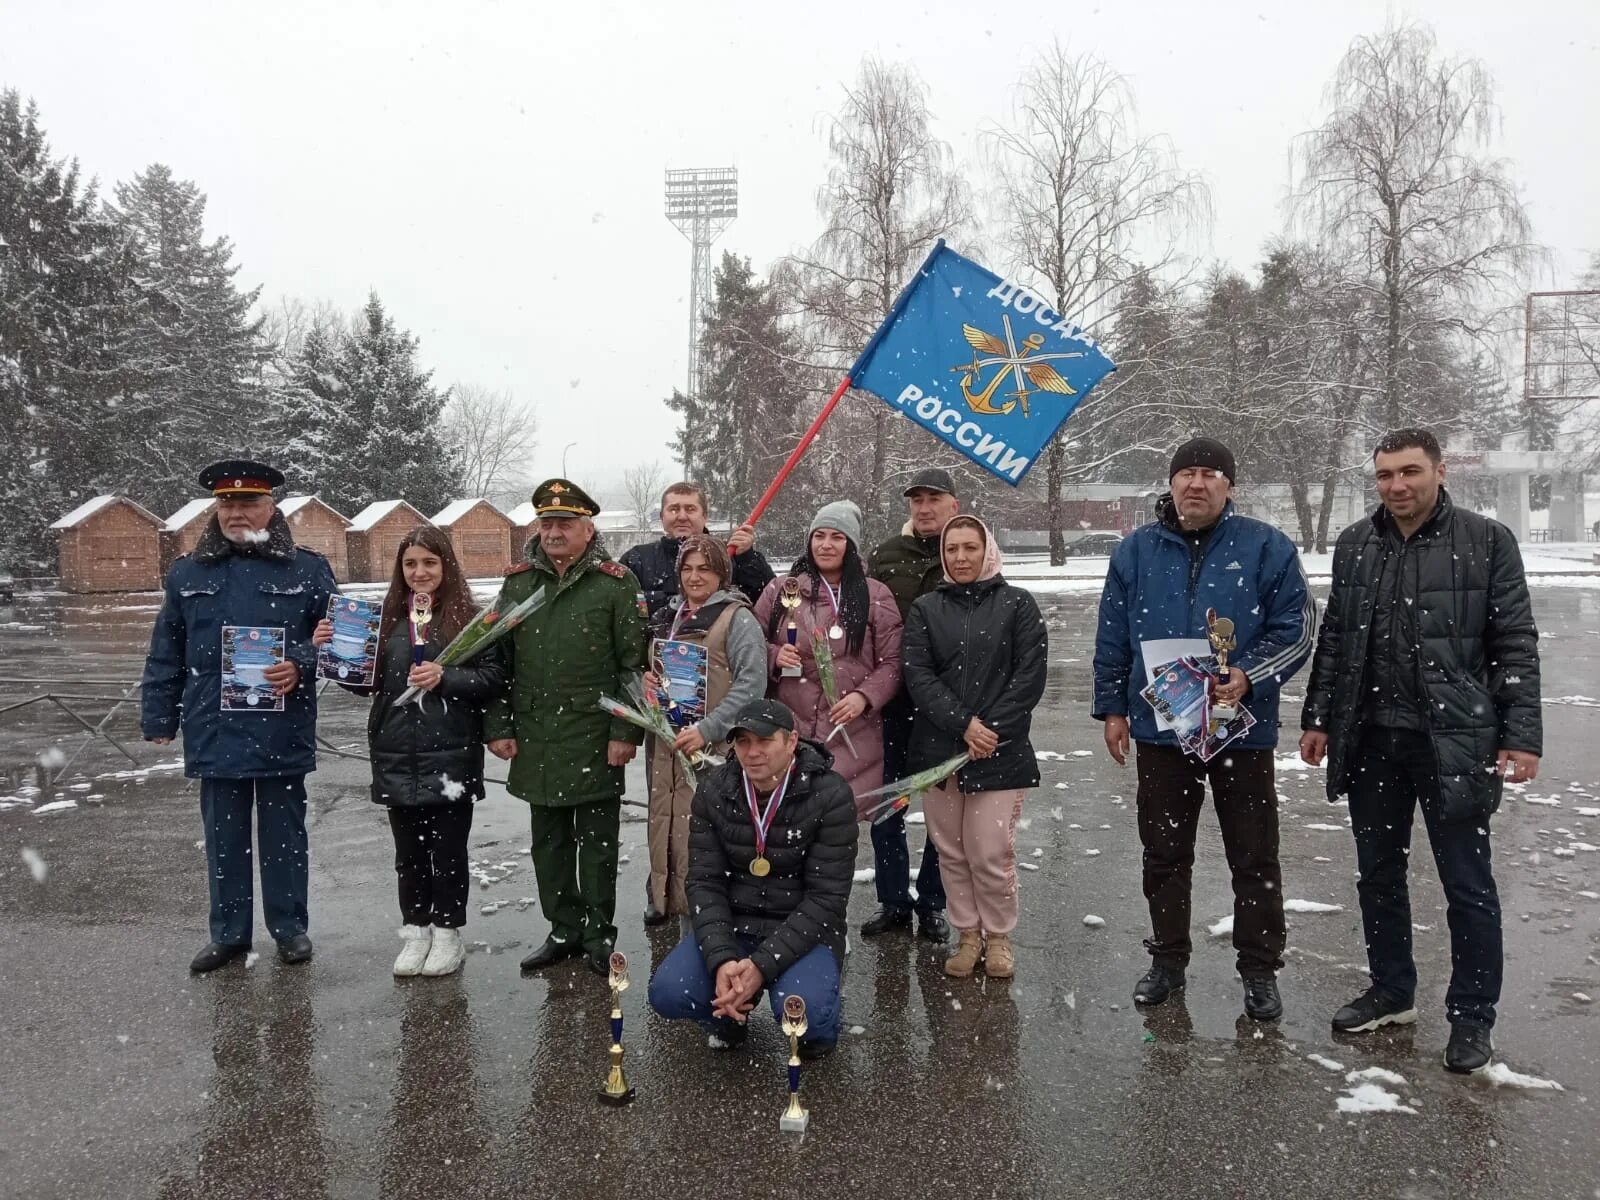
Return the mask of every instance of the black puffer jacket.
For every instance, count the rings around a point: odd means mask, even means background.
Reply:
[[[830,769],[833,758],[820,744],[801,739],[794,777],[769,829],[766,852],[772,871],[764,879],[751,875],[748,864],[756,857],[755,832],[744,792],[742,770],[734,757],[702,778],[692,801],[687,891],[697,941],[709,971],[744,957],[735,934],[761,939],[751,958],[768,984],[819,944],[828,946],[843,969],[847,904],[852,887],[858,835],[855,801],[846,781]]]
[[[504,656],[506,640],[498,642],[462,666],[445,666],[440,686],[423,696],[421,705],[411,703],[397,708],[392,702],[406,689],[413,651],[403,622],[391,634],[380,655],[377,689],[346,689],[374,697],[367,724],[373,773],[372,798],[375,803],[403,807],[473,801],[484,797],[484,752],[483,709],[507,690],[509,677]],[[444,646],[430,641],[424,654],[431,661]]]
[[[644,592],[649,615],[654,618],[674,595],[679,594],[677,560],[682,541],[664,535],[657,540],[632,547],[621,556],[620,561],[633,572]],[[766,586],[774,577],[774,572],[759,550],[752,548],[732,557],[732,586],[741,592],[754,604],[760,597]]]
[[[1501,798],[1502,778],[1492,770],[1500,748],[1542,753],[1538,636],[1517,543],[1509,530],[1495,521],[1456,508],[1444,490],[1434,514],[1404,545],[1400,584],[1402,604],[1413,612],[1422,693],[1439,774],[1445,819],[1470,819],[1493,813]],[[1315,653],[1302,718],[1302,729],[1329,733],[1328,792],[1331,800],[1345,793],[1366,689],[1367,646],[1390,518],[1382,507],[1340,534],[1333,559],[1333,585]]]
[[[1035,787],[1041,778],[1029,738],[1032,712],[1043,696],[1048,666],[1048,637],[1042,617],[1032,594],[996,576],[967,585],[946,582],[913,603],[902,643],[902,672],[915,712],[907,768],[915,774],[964,751],[963,734],[974,715],[1000,736],[1000,745],[991,757],[970,763],[957,774],[960,788],[969,792]]]

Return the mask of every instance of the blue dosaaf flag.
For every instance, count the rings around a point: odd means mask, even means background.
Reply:
[[[1090,337],[1055,313],[1030,292],[948,249],[941,240],[899,297],[894,308],[851,370],[851,385],[871,393],[1009,484],[1018,485],[1051,438],[1093,387],[1116,366]]]

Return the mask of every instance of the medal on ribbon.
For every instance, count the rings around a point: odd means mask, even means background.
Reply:
[[[765,854],[768,831],[781,804],[794,770],[792,761],[780,785],[769,798],[764,812],[759,806],[756,791],[747,773],[742,773],[745,792],[755,834],[756,855],[749,864],[750,873],[760,879],[771,873],[771,863]]]
[[[837,640],[844,638],[844,631],[840,622],[840,597],[843,589],[836,590],[826,580],[819,577],[819,581],[825,590],[833,610],[834,618],[827,632],[830,639]]]

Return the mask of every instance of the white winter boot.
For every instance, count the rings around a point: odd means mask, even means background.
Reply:
[[[430,954],[432,935],[430,927],[424,926],[406,925],[401,928],[399,935],[403,941],[403,947],[394,964],[393,974],[398,977],[415,976],[421,972]]]
[[[445,976],[458,971],[466,958],[466,949],[459,930],[454,928],[434,927],[432,931],[432,942],[421,970],[422,975],[432,977]]]

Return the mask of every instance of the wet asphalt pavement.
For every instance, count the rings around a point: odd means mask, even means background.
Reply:
[[[197,795],[161,748],[135,746],[144,774],[99,745],[59,785],[34,793],[36,751],[77,745],[69,719],[37,707],[0,716],[0,1197],[438,1197],[585,1196],[1600,1197],[1600,772],[1600,701],[1573,702],[1600,692],[1600,591],[1556,586],[1533,593],[1543,630],[1547,752],[1540,780],[1508,798],[1493,826],[1509,959],[1496,1046],[1514,1071],[1562,1084],[1564,1091],[1504,1087],[1442,1071],[1448,951],[1441,894],[1427,853],[1412,856],[1421,1020],[1413,1027],[1343,1040],[1329,1033],[1328,1016],[1366,985],[1345,811],[1324,803],[1320,771],[1279,770],[1286,896],[1342,908],[1291,914],[1284,1020],[1261,1028],[1243,1019],[1231,946],[1205,929],[1232,909],[1214,818],[1204,818],[1195,886],[1196,947],[1186,997],[1144,1014],[1128,998],[1146,963],[1132,775],[1108,761],[1088,709],[1094,586],[1041,594],[1053,638],[1051,685],[1035,726],[1045,782],[1024,810],[1018,978],[1008,986],[944,978],[937,949],[902,935],[851,942],[841,1049],[803,1076],[812,1125],[804,1137],[778,1133],[785,1088],[781,1039],[763,1007],[745,1051],[714,1055],[694,1026],[665,1024],[647,1013],[644,984],[677,935],[643,930],[644,823],[626,809],[618,920],[634,977],[626,996],[628,1072],[639,1098],[623,1111],[597,1104],[608,1044],[606,985],[576,962],[525,979],[517,962],[547,931],[536,904],[524,806],[492,787],[470,839],[481,873],[466,934],[474,950],[457,978],[394,980],[397,916],[387,822],[367,798],[365,763],[328,757],[310,781],[314,963],[285,968],[258,923],[258,961],[194,979],[185,964],[205,940],[206,888]],[[0,676],[134,680],[156,597],[50,597],[0,611]],[[337,744],[361,750],[365,704],[340,694],[324,703],[323,732]],[[1369,1066],[1402,1078],[1377,1084],[1409,1112],[1339,1112]],[[875,909],[872,885],[858,884],[851,904],[853,927]],[[37,883],[22,848],[35,851],[48,874]],[[30,689],[0,684],[2,705]],[[137,739],[131,714],[111,729]],[[33,813],[59,798],[77,807]]]

